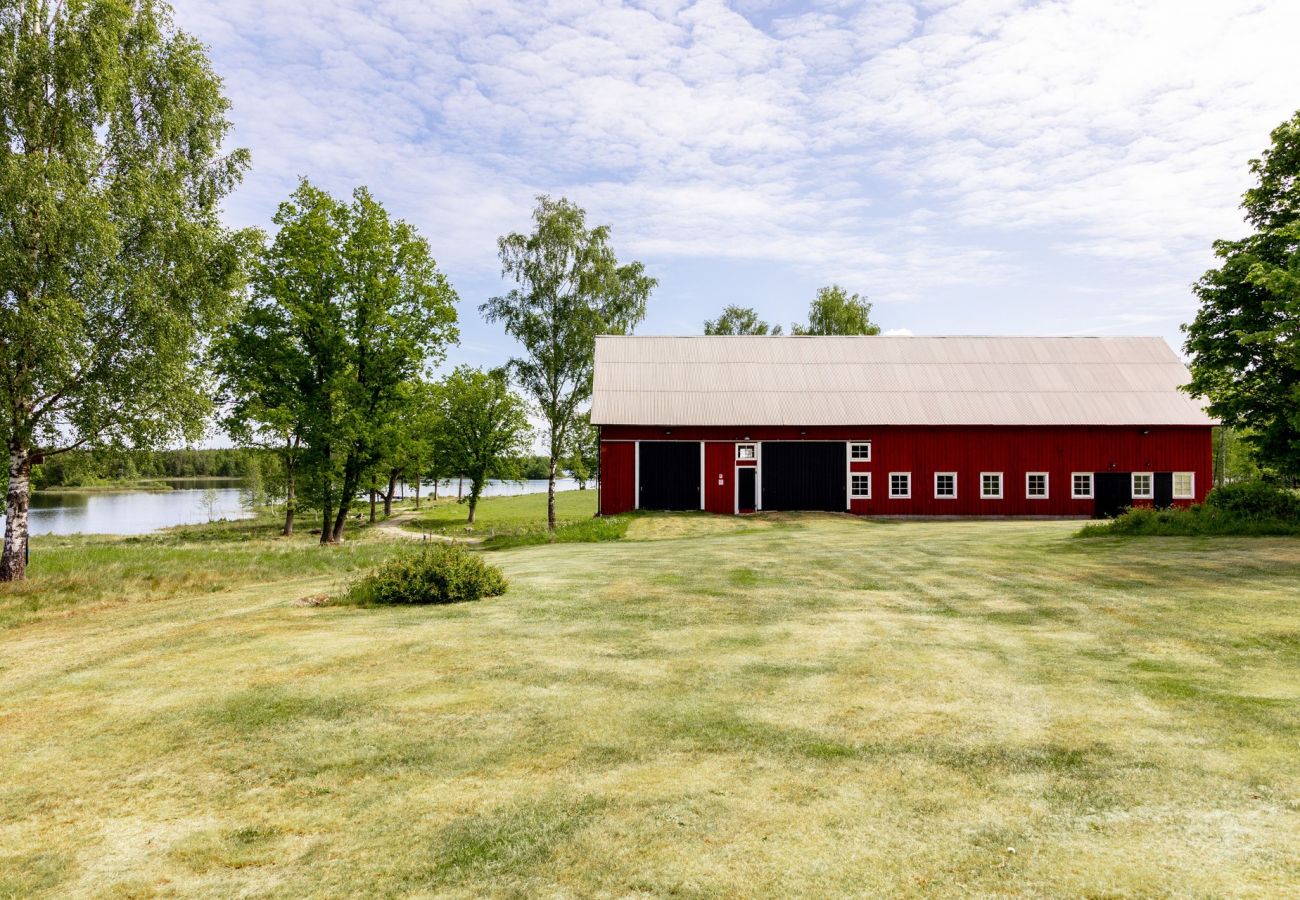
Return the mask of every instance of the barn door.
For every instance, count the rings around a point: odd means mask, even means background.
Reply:
[[[644,441],[639,443],[639,508],[653,510],[699,510],[701,506],[701,444],[697,442]]]
[[[754,466],[737,467],[737,512],[750,512],[756,510],[756,470]]]
[[[842,442],[811,442],[763,442],[761,458],[762,472],[761,478],[762,508],[766,510],[810,510],[843,511],[847,508],[846,486],[847,460],[847,445]]]
[[[1094,474],[1094,493],[1095,501],[1094,518],[1111,518],[1116,516],[1132,504],[1132,482],[1131,473],[1099,472]]]
[[[1156,472],[1153,477],[1153,496],[1154,506],[1159,509],[1165,509],[1173,506],[1173,472]]]

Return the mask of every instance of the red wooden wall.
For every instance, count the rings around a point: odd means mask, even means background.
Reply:
[[[872,472],[872,498],[852,501],[853,513],[879,515],[1089,516],[1094,501],[1071,499],[1072,472],[1131,471],[1149,472],[1194,471],[1196,501],[1203,500],[1211,481],[1211,429],[1207,427],[1005,427],[983,426],[951,427],[676,427],[604,426],[602,430],[601,509],[606,515],[631,510],[635,504],[634,440],[682,440],[720,442],[706,444],[705,487],[706,509],[730,514],[734,507],[734,441],[797,440],[872,441],[872,461],[852,463],[852,470]],[[1003,472],[1004,486],[1002,500],[981,500],[979,478],[984,471]],[[934,472],[958,472],[957,499],[934,498]],[[891,500],[888,495],[889,472],[911,472],[912,498]],[[1039,471],[1049,473],[1049,498],[1026,499],[1025,474]]]

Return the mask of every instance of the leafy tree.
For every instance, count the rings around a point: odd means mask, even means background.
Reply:
[[[511,233],[498,240],[503,273],[519,286],[503,296],[494,297],[480,307],[488,321],[503,321],[507,333],[522,343],[526,356],[510,360],[510,372],[545,420],[548,449],[548,529],[555,529],[555,481],[557,468],[579,409],[591,396],[595,337],[600,334],[622,334],[631,331],[645,316],[647,299],[658,281],[646,275],[642,263],[619,264],[609,243],[609,226],[587,227],[585,211],[570,201],[541,196],[533,213],[535,229],[532,234]]]
[[[0,431],[9,451],[6,527],[0,581],[24,578],[32,465],[77,447],[150,445],[199,435],[211,401],[198,373],[199,347],[232,307],[249,238],[220,226],[218,203],[240,180],[249,158],[243,149],[222,155],[229,106],[199,42],[173,27],[168,8],[157,0],[17,0],[0,5],[0,404]]]
[[[501,369],[486,372],[460,365],[441,383],[437,398],[440,420],[435,441],[435,450],[448,466],[470,479],[468,523],[473,525],[477,503],[488,478],[507,473],[516,459],[527,447],[531,434],[524,402],[510,390],[506,371]]]
[[[832,285],[818,290],[817,297],[809,306],[809,320],[807,325],[792,324],[792,333],[796,335],[878,335],[882,329],[870,320],[871,305],[864,297],[855,293],[851,295],[840,285]]]
[[[268,389],[250,406],[258,415],[279,409],[303,438],[298,464],[322,514],[321,543],[341,542],[349,509],[362,483],[383,455],[386,429],[403,410],[403,387],[427,364],[441,359],[448,343],[456,339],[454,292],[434,263],[427,243],[405,222],[393,220],[364,187],[354,191],[351,203],[342,203],[304,180],[273,218],[279,230],[257,266],[249,309],[241,323],[253,322],[268,349],[267,362],[279,376],[276,388]]]
[[[779,335],[783,332],[779,324],[774,326],[759,318],[757,312],[752,308],[728,305],[717,320],[707,320],[704,325],[704,334],[709,335]]]
[[[588,482],[593,478],[598,468],[599,452],[599,430],[590,423],[590,412],[585,412],[576,419],[570,432],[563,464],[564,469],[578,482],[580,490],[585,490]]]
[[[264,255],[255,268],[255,295],[214,346],[214,366],[219,375],[219,397],[226,409],[221,421],[227,433],[241,446],[263,448],[276,453],[281,461],[284,480],[285,518],[281,534],[292,535],[298,506],[297,473],[303,450],[304,432],[312,398],[307,389],[312,373],[311,360],[298,337],[290,310],[270,298],[271,277],[266,267],[267,259]]]
[[[1206,272],[1193,288],[1202,304],[1193,322],[1185,327],[1192,379],[1187,390],[1209,400],[1208,410],[1228,426],[1242,429],[1243,439],[1255,446],[1258,463],[1292,476],[1300,474],[1300,112],[1271,132],[1272,146],[1249,166],[1258,183],[1246,192],[1242,205],[1254,233],[1240,240],[1220,240],[1213,247],[1222,265]]]

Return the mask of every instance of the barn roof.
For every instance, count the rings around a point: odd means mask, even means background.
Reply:
[[[1186,368],[1163,339],[1155,337],[1004,337],[602,336],[596,342],[592,423],[616,425],[1214,425],[1197,401],[1178,389],[1190,379]]]

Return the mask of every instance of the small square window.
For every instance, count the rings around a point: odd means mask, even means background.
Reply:
[[[1153,496],[1153,477],[1152,473],[1133,473],[1131,482],[1132,486],[1132,497],[1135,499],[1151,499]]]
[[[871,442],[855,442],[850,444],[850,458],[855,461],[871,461]]]
[[[1002,473],[985,472],[981,474],[981,499],[1001,499],[1003,495],[1002,483],[1003,477]]]
[[[934,495],[936,499],[955,499],[957,496],[956,473],[950,472],[944,473],[935,473],[934,490]]]
[[[756,458],[756,445],[752,443],[736,444],[736,458],[739,460],[752,460]]]
[[[871,473],[853,473],[851,476],[851,497],[857,499],[869,499],[871,496]]]
[[[1093,473],[1072,473],[1072,497],[1075,499],[1091,499],[1093,496]]]
[[[1032,472],[1026,474],[1026,497],[1030,499],[1047,499],[1049,495],[1048,488],[1048,473]]]
[[[911,477],[910,473],[890,473],[890,499],[905,499],[910,498],[910,489]]]
[[[1194,488],[1194,473],[1190,472],[1175,472],[1173,475],[1172,494],[1175,499],[1194,499],[1195,495]]]

